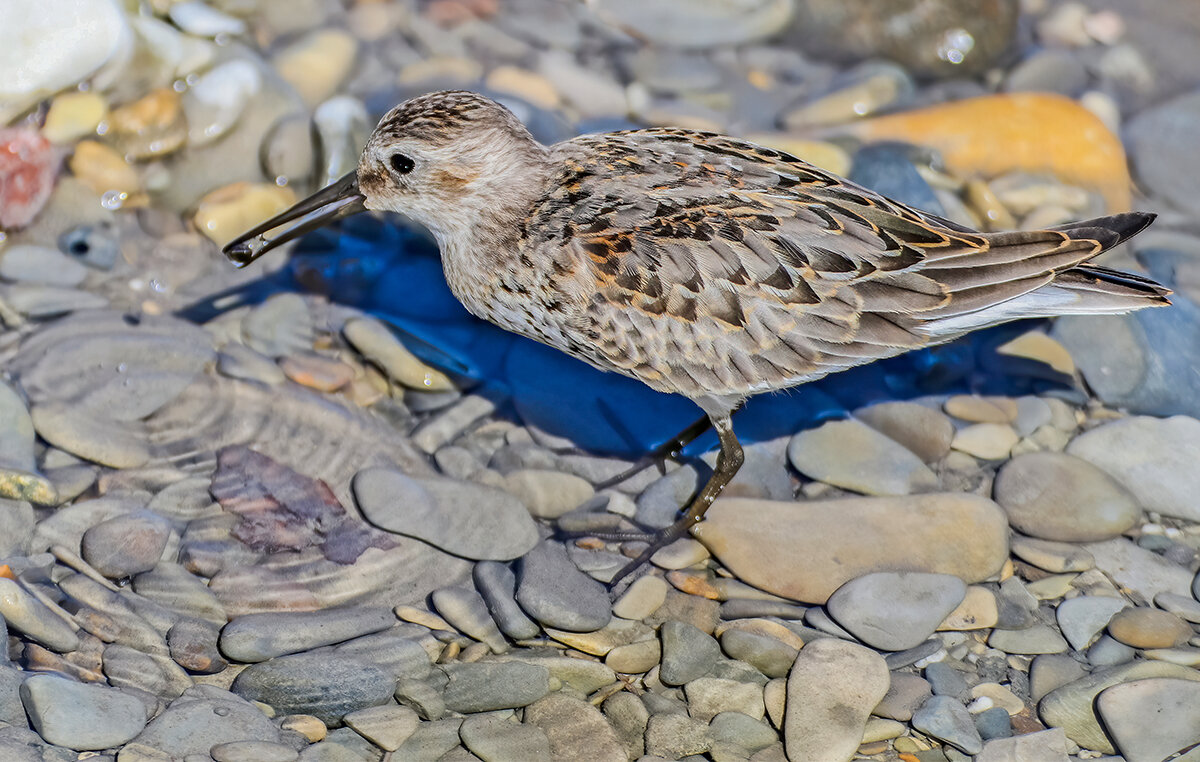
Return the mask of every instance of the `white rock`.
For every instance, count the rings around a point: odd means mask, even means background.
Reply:
[[[214,9],[199,0],[189,0],[172,4],[168,13],[170,19],[181,29],[190,34],[207,37],[215,37],[222,34],[235,35],[243,34],[246,30],[245,22]]]
[[[259,93],[262,87],[262,77],[257,66],[246,60],[237,59],[222,64],[201,76],[184,96],[182,101],[189,128],[189,143],[196,146],[213,142],[225,134],[237,121],[251,99]]]

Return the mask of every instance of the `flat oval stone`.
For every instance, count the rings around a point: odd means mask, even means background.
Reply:
[[[914,647],[928,638],[951,611],[961,603],[966,594],[966,584],[960,579],[949,575],[912,572],[878,572],[864,575],[846,583],[831,595],[827,603],[827,608],[831,616],[859,640],[876,648],[889,651],[897,651]]]
[[[243,698],[267,704],[284,714],[311,714],[330,724],[340,723],[346,713],[371,706],[381,705],[391,700],[396,680],[374,664],[348,657],[331,659],[324,655],[297,654],[277,658],[251,665],[241,672],[233,682],[232,691]]]
[[[871,649],[851,643],[828,638],[814,641],[802,648],[788,677],[783,733],[788,759],[834,762],[851,758],[861,742],[870,711],[883,699],[889,687],[890,675],[884,659]]]
[[[808,477],[836,486],[870,495],[902,495],[934,489],[939,485],[936,475],[914,454],[892,439],[855,420],[828,422],[818,428],[799,432],[788,444],[788,458],[795,468]]]
[[[949,452],[955,431],[953,421],[942,412],[916,403],[898,401],[880,403],[855,411],[856,418],[900,444],[927,463],[941,459]]]
[[[1103,631],[1115,614],[1129,605],[1122,599],[1102,596],[1082,596],[1062,601],[1056,609],[1056,618],[1060,629],[1074,650],[1081,651],[1087,648]]]
[[[1117,640],[1132,647],[1141,649],[1170,648],[1186,643],[1195,634],[1192,628],[1178,616],[1169,612],[1145,607],[1130,607],[1117,612],[1108,623],[1109,634]]]
[[[912,726],[922,732],[946,742],[967,754],[978,754],[983,748],[983,742],[975,725],[965,707],[951,696],[932,696],[912,717]]]
[[[594,631],[606,625],[611,619],[611,604],[604,586],[581,572],[569,559],[562,544],[544,540],[519,560],[517,572],[518,580],[516,599],[526,613],[542,624],[559,629],[580,632]]]
[[[549,670],[544,666],[517,661],[500,662],[453,663],[442,666],[449,678],[443,697],[448,710],[464,713],[487,712],[528,706],[549,693]]]
[[[849,580],[873,571],[908,571],[947,574],[969,582],[983,581],[998,571],[1008,557],[1008,523],[1002,510],[990,500],[968,494],[934,494],[904,497],[850,498],[801,503],[733,498],[719,499],[692,533],[729,569],[742,580],[777,595],[809,603],[824,603],[835,590]]]
[[[525,708],[525,722],[542,730],[549,740],[552,759],[586,759],[595,762],[625,762],[630,759],[612,727],[595,707],[583,700],[559,693],[552,693]]]
[[[343,607],[310,612],[280,612],[249,614],[236,617],[223,627],[220,640],[220,648],[227,657],[241,662],[262,662],[275,657],[299,652],[348,640],[355,637],[387,629],[397,622],[390,609]]]
[[[1096,697],[1096,710],[1119,752],[1131,762],[1142,760],[1166,760],[1176,753],[1200,742],[1200,682],[1169,678],[1151,678],[1115,685],[1104,690]]]
[[[147,709],[139,699],[118,690],[94,684],[85,684],[48,674],[34,674],[23,682],[20,689],[21,698],[33,727],[47,742],[79,751],[104,749],[120,746],[137,736],[146,725]]]
[[[1131,494],[1106,473],[1084,460],[1064,453],[1038,452],[1018,456],[1005,465],[997,475],[993,489],[994,498],[1005,510],[1013,526],[1024,533],[1041,539],[1074,542],[1102,540],[1117,536],[1132,527],[1140,515],[1140,506]]]

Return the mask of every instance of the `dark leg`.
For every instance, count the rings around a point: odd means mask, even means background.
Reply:
[[[655,552],[687,534],[690,528],[700,521],[710,506],[736,474],[744,462],[743,450],[734,433],[730,415],[711,417],[711,424],[718,434],[720,447],[715,469],[709,480],[691,503],[682,517],[671,526],[659,532],[646,550],[616,573],[609,584],[610,588],[648,561]]]
[[[622,472],[596,485],[598,491],[618,484],[652,466],[661,465],[667,460],[673,460],[677,458],[685,447],[708,430],[713,424],[707,416],[702,416],[676,435],[668,440],[640,459],[629,468]]]

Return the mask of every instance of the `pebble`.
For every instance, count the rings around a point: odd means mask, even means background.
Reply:
[[[948,454],[955,432],[954,425],[949,417],[937,410],[911,402],[885,402],[855,411],[855,417],[864,423],[900,444],[926,463],[933,463]]]
[[[385,703],[390,700],[395,686],[394,678],[375,665],[350,657],[332,660],[320,655],[297,654],[277,658],[251,665],[238,674],[232,685],[233,692],[244,698],[272,706],[276,711],[288,714],[300,713],[314,715],[329,724],[339,723],[345,714],[360,709]]]
[[[1088,551],[1076,545],[1015,535],[1010,543],[1013,555],[1041,569],[1053,573],[1080,572],[1095,568],[1095,557]]]
[[[551,470],[528,468],[510,472],[504,477],[503,488],[518,498],[535,518],[555,519],[577,508],[595,494],[592,485],[578,476]]]
[[[799,648],[803,646],[803,641],[793,637],[790,643],[773,636],[736,627],[729,627],[721,634],[720,643],[723,650],[732,658],[748,663],[769,677],[776,678],[785,676],[793,664]]]
[[[1138,177],[1152,195],[1166,199],[1190,211],[1200,210],[1194,199],[1195,193],[1194,176],[1190,169],[1192,157],[1182,157],[1165,150],[1164,146],[1191,139],[1197,129],[1193,116],[1200,107],[1200,93],[1189,92],[1145,110],[1129,122],[1126,131],[1131,161],[1137,168]]]
[[[1032,654],[1059,653],[1067,650],[1067,643],[1055,629],[1043,624],[1036,624],[1025,629],[1015,630],[994,629],[987,640],[989,646],[1011,654]]]
[[[299,384],[326,393],[334,392],[344,388],[354,380],[355,371],[352,367],[337,360],[313,354],[299,354],[281,357],[278,362],[280,369],[286,377]]]
[[[986,741],[996,738],[1007,738],[1012,736],[1013,732],[1010,713],[1003,708],[996,706],[975,714],[973,719],[977,730],[982,740]]]
[[[729,743],[749,752],[755,752],[773,745],[779,741],[775,731],[763,722],[738,712],[724,712],[715,716],[709,723],[708,736],[712,741]]]
[[[988,740],[980,754],[975,757],[975,762],[1065,762],[1071,744],[1061,729],[1056,728],[1002,739]]]
[[[136,100],[113,109],[107,120],[108,128],[106,139],[128,159],[135,160],[149,159],[172,153],[183,147],[187,139],[187,129],[180,94],[170,88],[157,88]]]
[[[1080,542],[1108,539],[1128,530],[1141,517],[1138,501],[1114,479],[1085,460],[1070,454],[1043,452],[1019,455],[1000,469],[993,490],[996,501],[1004,508],[1013,526],[1026,534],[1048,540]]]
[[[327,28],[315,30],[288,45],[275,54],[272,63],[279,75],[292,86],[310,108],[314,107],[333,96],[348,76],[358,54],[358,41],[343,29]]]
[[[475,590],[464,588],[440,588],[432,593],[430,599],[435,609],[451,625],[468,636],[485,644],[494,652],[499,653],[508,649],[507,643],[490,614],[486,603]]]
[[[887,666],[878,653],[861,646],[832,639],[819,639],[805,646],[800,652],[788,677],[783,734],[788,758],[820,761],[827,760],[839,762],[850,758],[860,744],[870,711],[882,700],[888,689],[890,678]]]
[[[64,255],[55,248],[33,245],[12,245],[0,252],[0,277],[15,281],[65,287],[77,286],[85,280],[88,272],[87,268],[75,260]]]
[[[63,288],[41,285],[29,284],[5,289],[0,294],[4,297],[8,307],[25,317],[37,320],[62,316],[76,311],[97,310],[108,306],[109,302],[104,297],[77,289]]]
[[[946,662],[932,662],[925,667],[924,676],[930,687],[933,694],[963,699],[967,693],[967,685],[962,672]]]
[[[453,554],[476,560],[512,560],[531,550],[538,542],[537,528],[525,506],[507,492],[491,487],[439,477],[412,477],[392,468],[373,467],[358,472],[352,481],[355,499],[364,516],[379,528],[420,539]]]
[[[1054,654],[1036,656],[1031,663],[1030,672],[1031,697],[1034,702],[1038,702],[1046,695],[1056,689],[1081,678],[1086,674],[1083,665],[1070,656]]]
[[[234,741],[215,745],[208,751],[214,762],[293,762],[299,759],[299,753],[295,750],[282,744],[260,741]]]
[[[372,318],[354,318],[346,322],[342,329],[344,337],[367,359],[379,366],[388,377],[409,388],[435,392],[451,391],[455,389],[453,382],[444,374],[422,362],[406,348],[384,324]]]
[[[518,561],[516,599],[524,611],[541,624],[559,629],[580,632],[593,631],[606,625],[611,618],[611,602],[603,585],[580,572],[570,560],[563,545],[543,540]]]
[[[551,762],[549,739],[541,729],[531,725],[519,723],[497,715],[473,715],[464,720],[459,732],[464,746],[478,757],[489,762]]]
[[[864,424],[854,420],[828,422],[818,428],[799,432],[788,444],[788,457],[793,466],[805,476],[836,486],[870,495],[902,495],[935,489],[938,484],[936,475],[914,454],[895,441]]]
[[[286,377],[278,364],[256,351],[240,343],[232,342],[222,348],[218,356],[218,371],[227,377],[244,380],[254,381],[273,386],[283,382]]]
[[[690,49],[707,49],[714,46],[741,44],[768,37],[782,30],[792,18],[793,0],[722,0],[697,6],[684,0],[668,0],[652,5],[629,0],[599,0],[593,9],[599,18],[628,31],[639,39],[648,40],[663,46]]]
[[[1156,678],[1176,678],[1195,682],[1200,680],[1200,673],[1193,669],[1163,662],[1149,661],[1138,661],[1125,664],[1098,668],[1087,676],[1051,691],[1038,704],[1039,715],[1045,724],[1052,727],[1061,727],[1070,739],[1084,748],[1111,754],[1115,754],[1115,748],[1102,729],[1095,711],[1095,699],[1100,692],[1115,685]]]
[[[775,594],[798,601],[823,604],[841,584],[872,571],[911,571],[948,574],[969,582],[983,581],[999,570],[1008,556],[1007,522],[1000,508],[990,501],[973,495],[939,494],[908,497],[851,498],[801,503],[729,498],[716,502],[693,532],[737,578]]]
[[[296,201],[295,193],[291,189],[272,184],[241,181],[216,189],[203,196],[198,203],[192,219],[197,229],[219,246],[223,246],[246,230],[283,211]]]
[[[450,679],[444,694],[445,706],[452,711],[466,713],[483,712],[527,706],[548,694],[550,674],[545,666],[515,661],[488,663],[483,662],[447,664],[443,667]]]
[[[951,445],[953,449],[983,460],[1000,460],[1008,457],[1012,449],[1019,442],[1019,437],[1012,427],[1006,424],[990,423],[978,423],[966,427],[957,431]]]
[[[148,718],[145,706],[139,699],[118,690],[98,685],[82,684],[51,674],[34,674],[25,679],[20,688],[21,699],[33,728],[47,742],[79,751],[100,750],[119,746],[131,740],[142,731]]]
[[[753,683],[746,683],[734,680],[714,677],[701,677],[686,683],[683,687],[687,702],[689,715],[694,719],[707,722],[722,712],[737,712],[759,720],[765,716],[765,707],[762,687]]]
[[[1125,664],[1133,660],[1136,655],[1136,649],[1120,642],[1106,634],[1102,636],[1088,648],[1086,655],[1088,662],[1094,666],[1109,666]]]
[[[71,653],[80,647],[80,640],[74,629],[43,604],[24,590],[22,586],[12,579],[0,576],[0,615],[8,627],[21,633],[35,642],[57,653]]]
[[[932,694],[931,683],[915,674],[906,672],[892,672],[890,686],[883,698],[872,711],[873,715],[903,722],[911,720],[914,713]]]
[[[1076,598],[1065,600],[1056,607],[1056,617],[1060,630],[1075,651],[1081,651],[1087,648],[1103,631],[1115,614],[1128,606],[1125,600],[1103,596],[1081,596]]]
[[[133,581],[133,588],[140,596],[156,602],[182,615],[201,619],[218,626],[224,625],[228,618],[224,608],[205,582],[179,565],[161,562],[151,570],[137,575]]]
[[[981,630],[993,627],[999,622],[999,609],[995,594],[988,588],[974,585],[967,587],[963,600],[938,626],[938,631]]]
[[[1200,603],[1194,598],[1170,592],[1161,592],[1154,596],[1154,603],[1163,610],[1168,611],[1193,624],[1200,623]]]
[[[585,701],[557,693],[553,693],[526,707],[524,715],[524,723],[540,728],[549,739],[551,759],[586,759],[598,762],[626,762],[628,758],[623,745],[613,729],[596,708]]]
[[[200,0],[186,0],[171,4],[168,13],[170,20],[188,34],[205,37],[215,37],[222,35],[239,36],[246,32],[245,22],[211,7]]]
[[[982,739],[971,717],[964,706],[954,698],[939,695],[930,697],[913,716],[912,724],[915,729],[946,742],[965,753],[971,755],[978,754],[983,748]]]
[[[973,699],[984,698],[991,701],[994,706],[1004,710],[1010,715],[1020,714],[1025,708],[1024,702],[1009,688],[994,682],[979,683],[972,688],[970,694]]]
[[[632,620],[640,620],[650,616],[665,602],[668,588],[668,583],[660,577],[650,575],[646,575],[635,580],[612,606],[612,612],[614,616]]]
[[[182,758],[192,755],[208,754],[210,749],[217,745],[242,741],[277,743],[281,740],[279,730],[258,707],[226,691],[210,686],[197,686],[171,702],[169,707],[151,721],[134,741],[139,747],[152,749],[171,758]]]
[[[28,502],[0,498],[0,558],[28,555],[35,525],[35,515],[32,505]]]
[[[450,442],[476,422],[495,411],[496,403],[486,397],[475,395],[465,397],[418,427],[412,434],[412,441],[421,451],[431,454]]]
[[[1135,416],[1097,427],[1075,438],[1067,448],[1068,453],[1091,463],[1123,485],[1145,509],[1168,516],[1195,521],[1200,520],[1200,507],[1193,498],[1200,486],[1195,470],[1190,467],[1200,455],[1200,420],[1185,416],[1175,416],[1164,419]]]
[[[339,607],[309,612],[288,612],[249,614],[235,617],[221,630],[220,649],[228,658],[247,663],[262,662],[275,657],[309,650],[321,646],[342,642],[359,636],[384,630],[395,624],[395,618],[388,608]]]
[[[896,651],[914,647],[928,638],[951,611],[961,603],[966,593],[966,584],[960,579],[949,575],[908,572],[878,572],[861,576],[844,584],[830,596],[826,605],[830,615],[860,641],[881,650]]]
[[[228,665],[218,649],[219,629],[215,624],[200,619],[181,619],[167,631],[167,643],[171,657],[175,662],[189,671],[204,674],[212,674],[220,672]]]
[[[540,627],[521,610],[515,599],[516,580],[515,573],[507,565],[492,561],[481,561],[474,566],[473,577],[476,588],[482,597],[492,618],[501,631],[510,638],[517,641],[535,638],[540,633]]]
[[[394,758],[405,760],[433,760],[452,759],[452,751],[459,747],[460,738],[459,733],[463,720],[456,718],[421,723],[405,743],[393,753]],[[377,752],[369,748],[368,753],[373,762],[377,757]]]
[[[1144,649],[1163,648],[1170,648],[1184,644],[1195,634],[1192,628],[1178,616],[1169,612],[1145,607],[1129,607],[1117,612],[1108,622],[1108,632],[1115,639],[1131,647]]]
[[[1116,748],[1129,762],[1159,762],[1200,742],[1200,682],[1168,678],[1152,678],[1115,685],[1100,692],[1096,698],[1096,710]]]
[[[112,579],[121,579],[152,569],[160,560],[170,538],[171,527],[165,519],[153,513],[144,510],[113,517],[90,528],[83,534],[81,542],[81,553],[84,559],[103,575]]]
[[[547,634],[555,640],[579,651],[596,656],[604,656],[615,648],[640,642],[649,641],[657,642],[653,629],[643,623],[614,618],[605,627],[590,633],[575,633],[548,628]]]
[[[188,123],[188,141],[193,146],[202,146],[217,140],[224,136],[239,119],[249,103],[262,90],[262,75],[257,65],[245,59],[235,59],[218,65],[198,78],[183,96],[182,106]]]
[[[661,759],[682,759],[690,756],[703,754],[711,749],[711,743],[707,735],[707,723],[679,714],[652,714],[648,721],[645,736],[647,755]]]
[[[416,730],[420,722],[418,715],[407,707],[388,704],[354,711],[344,716],[345,724],[379,747],[389,752],[397,750]]]
[[[709,672],[720,656],[721,650],[717,641],[708,634],[691,624],[680,621],[670,620],[663,623],[660,629],[660,637],[662,645],[662,663],[659,676],[664,683],[670,685],[682,685],[703,676]]]
[[[606,699],[602,705],[602,712],[625,747],[629,759],[641,758],[645,750],[644,737],[650,714],[643,701],[636,695],[627,691],[621,691]]]

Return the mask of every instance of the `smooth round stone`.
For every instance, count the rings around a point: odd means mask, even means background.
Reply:
[[[1154,598],[1155,605],[1178,616],[1183,619],[1194,624],[1200,623],[1200,603],[1194,598],[1185,596],[1170,592],[1160,592]]]
[[[188,142],[194,146],[205,145],[219,139],[229,131],[241,116],[251,99],[257,95],[262,87],[262,76],[258,66],[244,59],[235,59],[218,65],[198,78],[183,96],[182,104],[188,125]]]
[[[269,184],[240,181],[214,190],[201,197],[192,218],[197,229],[219,246],[223,246],[248,229],[283,211],[297,201],[292,189]],[[294,294],[285,294],[269,298],[265,304],[284,297],[301,299]],[[262,347],[251,342],[251,337],[247,335],[247,343],[257,350],[263,351]],[[262,352],[272,356],[287,354],[286,350],[274,353]],[[288,325],[294,330],[296,325]]]
[[[1056,618],[1060,629],[1074,650],[1081,651],[1087,648],[1103,631],[1115,614],[1129,605],[1122,599],[1103,596],[1081,596],[1076,598],[1065,600],[1056,607]]]
[[[1010,713],[1001,707],[992,707],[974,715],[974,723],[981,738],[984,742],[997,738],[1006,738],[1011,737],[1013,732]]]
[[[459,732],[463,745],[476,756],[484,760],[507,760],[527,762],[551,762],[549,739],[543,731],[539,728],[496,715],[472,715],[464,720]]]
[[[785,676],[794,662],[799,649],[796,646],[768,635],[739,628],[730,627],[721,634],[720,643],[723,650],[732,658],[748,663],[767,676],[773,678]]]
[[[948,696],[932,696],[912,717],[912,727],[949,744],[967,754],[978,754],[983,748],[982,739],[965,707],[957,700]]]
[[[784,113],[779,121],[785,129],[802,133],[815,127],[839,124],[860,116],[878,112],[911,95],[914,89],[912,79],[902,68],[889,63],[867,62],[836,77],[831,91]],[[931,212],[944,212],[929,185],[919,173],[905,150],[889,144],[870,144],[858,149],[853,159],[850,175],[852,181],[888,196]]]
[[[932,490],[938,486],[937,477],[917,456],[895,441],[864,424],[853,420],[828,422],[818,428],[800,432],[788,444],[788,457],[793,466],[805,476],[836,486],[870,495],[905,495],[915,492]]]
[[[449,678],[443,697],[447,708],[453,711],[464,713],[484,712],[528,706],[549,693],[550,671],[542,665],[513,661],[501,662],[453,663],[442,666]]]
[[[1059,653],[1067,650],[1067,641],[1054,629],[1046,625],[1036,624],[1031,627],[1019,630],[993,630],[987,642],[990,647],[1012,654],[1036,654]]]
[[[397,470],[385,467],[370,467],[355,474],[352,485],[356,501],[366,518],[380,528],[420,539],[453,554],[476,560],[511,560],[531,550],[538,541],[537,526],[522,503],[505,491],[477,484],[438,477],[411,477]]]
[[[1034,702],[1038,702],[1046,695],[1056,689],[1081,678],[1086,674],[1083,665],[1070,656],[1055,654],[1048,654],[1035,657],[1030,666],[1030,687],[1031,697]]]
[[[248,614],[235,617],[222,630],[219,647],[228,658],[243,662],[263,662],[270,659],[348,640],[352,638],[386,629],[394,625],[397,620],[388,608],[365,608],[343,607],[310,612],[280,612]]]
[[[995,626],[999,620],[999,610],[996,596],[990,589],[980,586],[968,586],[962,602],[953,610],[946,617],[938,626],[938,631],[957,631],[987,629]]]
[[[214,745],[209,752],[214,762],[293,762],[299,758],[299,753],[295,750],[282,744],[259,741],[237,741]]]
[[[693,625],[682,621],[668,620],[660,628],[660,637],[662,645],[662,665],[660,671],[660,678],[666,685],[681,685],[707,674],[719,657],[721,649],[717,641],[709,635]]]
[[[588,633],[575,633],[548,628],[547,633],[550,637],[574,649],[596,656],[603,656],[618,647],[644,641],[657,641],[654,631],[651,627],[640,622],[615,618],[602,629]]]
[[[1048,576],[1029,583],[1027,587],[1028,592],[1039,600],[1051,600],[1065,597],[1073,588],[1073,583],[1080,575],[1069,573]]]
[[[689,715],[694,719],[707,722],[722,712],[738,712],[761,720],[765,715],[765,707],[762,687],[753,683],[747,683],[729,679],[713,677],[702,677],[686,683],[683,687],[688,706]]]
[[[141,748],[147,748],[173,759],[181,759],[193,755],[207,755],[212,747],[225,743],[248,741],[279,743],[280,732],[260,709],[226,691],[209,686],[197,686],[175,701],[163,712],[156,717],[136,739],[136,745]]]
[[[869,714],[887,692],[890,682],[887,665],[877,653],[862,646],[833,639],[819,639],[805,646],[800,652],[788,677],[783,733],[788,759],[841,762],[852,757],[861,742]]]
[[[1129,492],[1100,469],[1074,455],[1059,453],[1041,452],[1017,456],[1000,469],[993,487],[994,498],[1004,508],[1014,528],[1034,537],[1054,541],[1081,542],[1109,539],[1131,528],[1141,515],[1138,503]]]
[[[1099,668],[1087,676],[1056,689],[1043,697],[1038,706],[1039,715],[1046,726],[1063,728],[1069,738],[1083,748],[1113,754],[1117,751],[1101,726],[1096,711],[1096,697],[1102,691],[1116,685],[1155,678],[1174,678],[1200,683],[1200,672],[1187,667],[1157,661],[1139,661],[1131,663]]]
[[[637,674],[647,672],[661,662],[661,645],[657,638],[613,647],[605,656],[605,664],[616,672],[626,674]]]
[[[612,727],[595,707],[585,701],[558,693],[552,693],[525,708],[524,720],[526,724],[540,728],[549,740],[552,759],[585,759],[597,762],[625,762],[629,759],[621,742]]]
[[[52,286],[69,287],[76,286],[83,282],[89,272],[84,265],[53,248],[33,245],[15,245],[0,251],[0,277],[15,281],[44,284]]]
[[[961,603],[966,594],[966,584],[960,579],[948,575],[907,572],[880,572],[865,575],[847,582],[831,595],[826,605],[831,616],[859,640],[880,650],[897,651],[914,647],[928,638],[951,611]]]
[[[330,98],[350,73],[358,52],[358,41],[343,29],[329,28],[315,30],[292,42],[273,56],[272,63],[278,74],[293,87],[308,106],[313,107]]]
[[[171,657],[175,662],[189,671],[204,674],[212,674],[223,671],[228,664],[222,656],[218,648],[219,628],[211,622],[190,618],[181,620],[171,627],[167,634],[167,642]]]
[[[712,740],[731,744],[749,752],[759,751],[778,742],[778,737],[775,731],[765,723],[738,712],[725,712],[715,716],[709,723],[708,734]]]
[[[954,425],[950,418],[941,412],[925,406],[910,402],[884,402],[854,411],[856,418],[891,439],[897,442],[927,463],[939,460],[948,453],[955,433]]]
[[[1132,661],[1137,654],[1137,650],[1105,634],[1089,647],[1086,653],[1087,660],[1091,665],[1100,667],[1105,666],[1121,665]]]
[[[52,142],[59,144],[71,144],[84,137],[95,134],[97,128],[109,113],[108,104],[101,95],[93,91],[68,91],[58,95],[52,100],[42,127],[42,135]]]
[[[476,588],[482,597],[492,618],[503,633],[514,640],[524,640],[536,637],[540,631],[539,626],[528,617],[520,608],[515,599],[516,579],[515,574],[507,565],[492,561],[483,561],[476,564],[473,570],[473,577]]]
[[[1193,467],[1200,457],[1200,420],[1185,416],[1175,416],[1165,419],[1137,416],[1109,423],[1091,430],[1074,439],[1067,449],[1068,453],[1091,463],[1123,485],[1145,509],[1168,516],[1195,521],[1200,520],[1200,505],[1194,498],[1200,490],[1200,473]]]
[[[1095,557],[1085,548],[1070,544],[1021,536],[1013,536],[1011,543],[1011,552],[1018,558],[1051,573],[1080,572],[1095,568]]]
[[[234,681],[231,690],[244,698],[266,704],[285,714],[311,714],[330,724],[340,722],[346,713],[386,703],[391,699],[396,680],[374,664],[347,657],[334,660],[322,655],[297,654],[277,658],[251,665],[241,672]]]
[[[9,307],[26,317],[40,319],[61,316],[77,311],[95,310],[107,307],[109,303],[104,296],[82,290],[43,285],[28,284],[18,287],[10,287],[3,292]]]
[[[948,399],[944,405],[945,412],[958,419],[974,423],[1014,423],[1018,414],[1018,405],[1014,399],[1003,397],[983,397],[971,395],[957,395]]]
[[[1192,628],[1178,616],[1169,612],[1145,607],[1129,607],[1118,612],[1108,621],[1108,631],[1111,636],[1121,642],[1132,647],[1141,649],[1170,648],[1186,643],[1195,634]]]
[[[1200,683],[1172,678],[1151,678],[1112,686],[1102,691],[1096,698],[1096,709],[1117,749],[1130,762],[1165,760],[1181,750],[1186,749],[1200,742]]]
[[[1048,49],[1039,51],[1026,58],[1010,70],[1004,84],[1004,90],[1011,92],[1054,92],[1074,97],[1088,87],[1089,75],[1079,56],[1068,50]]]
[[[542,541],[520,559],[517,568],[517,586],[516,599],[524,611],[543,625],[569,631],[584,632],[598,630],[611,620],[611,604],[605,586],[581,572],[570,560],[562,544],[550,541]]]
[[[1019,442],[1019,437],[1010,425],[997,423],[978,423],[966,427],[957,431],[951,445],[953,449],[983,460],[1000,460],[1008,457],[1012,449]]]
[[[790,0],[710,0],[701,4],[682,0],[669,0],[652,4],[640,3],[635,0],[600,0],[593,9],[599,17],[635,34],[638,39],[649,40],[663,46],[694,49],[704,49],[721,45],[736,45],[768,37],[782,30],[792,17],[794,3]]]
[[[1200,211],[1200,204],[1197,200],[1196,172],[1192,155],[1181,156],[1166,149],[1170,145],[1189,145],[1200,133],[1196,116],[1200,111],[1200,93],[1190,92],[1142,112],[1130,122],[1125,132],[1128,142],[1131,164],[1136,167],[1138,177],[1152,195],[1168,199],[1173,203],[1191,212]]]
[[[345,724],[373,743],[386,751],[392,752],[399,748],[417,729],[420,719],[416,712],[407,707],[390,704],[354,711],[344,717]]]
[[[182,615],[201,619],[218,626],[223,626],[228,620],[224,607],[202,579],[176,564],[160,563],[151,570],[137,575],[133,581],[133,589],[140,595],[158,603]]]
[[[32,505],[28,502],[0,498],[0,558],[28,555],[36,521]]]
[[[331,393],[343,388],[354,380],[354,369],[346,364],[334,359],[312,354],[296,354],[279,358],[278,363],[281,370],[289,379],[301,385],[326,393]]]
[[[575,475],[551,470],[530,468],[517,470],[509,473],[504,478],[503,488],[521,501],[534,517],[547,519],[554,519],[577,508],[594,494],[594,489],[590,483]]]
[[[83,535],[81,542],[81,553],[84,559],[104,575],[112,579],[120,579],[153,569],[162,556],[171,534],[170,524],[163,518],[148,511],[137,511],[111,518],[88,529]]]
[[[283,382],[287,378],[278,365],[265,356],[242,344],[235,342],[230,342],[219,352],[217,370],[223,375],[232,378],[258,382],[269,385],[275,385]]]
[[[967,690],[966,682],[961,671],[944,662],[934,662],[926,666],[924,675],[931,688],[933,694],[961,698],[965,697]]]
[[[872,711],[873,715],[907,723],[919,707],[921,707],[932,694],[931,684],[920,676],[907,672],[892,672],[891,681],[888,691]]]
[[[628,758],[637,760],[644,752],[644,736],[649,717],[649,711],[640,697],[628,691],[621,691],[606,699],[602,705],[603,714],[627,750]]]
[[[988,499],[962,494],[937,494],[906,497],[850,498],[801,503],[733,498],[719,499],[692,533],[739,579],[776,595],[804,602],[823,603],[843,583],[873,571],[910,571],[947,574],[969,582],[983,581],[998,571],[1008,557],[1008,523],[1002,510]]]
[[[632,620],[640,620],[653,614],[665,601],[669,585],[662,577],[647,575],[636,579],[613,605],[612,612],[614,616]]]
[[[115,689],[93,684],[84,684],[49,674],[33,674],[21,684],[20,695],[33,729],[49,743],[79,751],[104,749],[120,746],[137,736],[147,724],[147,710],[139,699]]]
[[[27,592],[14,580],[0,576],[0,616],[8,627],[21,633],[38,644],[58,653],[71,653],[80,647],[80,639],[75,630],[47,607]]]
[[[114,468],[135,468],[149,461],[150,455],[147,443],[125,427],[93,417],[92,413],[78,406],[49,403],[34,406],[30,412],[36,430],[43,439],[57,447],[81,458]]]
[[[483,598],[474,589],[460,588],[441,588],[431,593],[431,601],[435,609],[451,625],[468,636],[488,645],[491,650],[497,653],[507,650],[507,644],[493,619]]]
[[[985,698],[991,701],[996,708],[1000,708],[1012,715],[1018,714],[1024,710],[1025,706],[1023,701],[1008,688],[994,682],[977,684],[971,690],[971,697],[975,699]]]
[[[454,384],[446,375],[422,362],[406,348],[384,324],[372,318],[354,318],[346,322],[342,330],[345,337],[364,357],[377,365],[390,378],[409,388],[434,392],[455,390]]]

